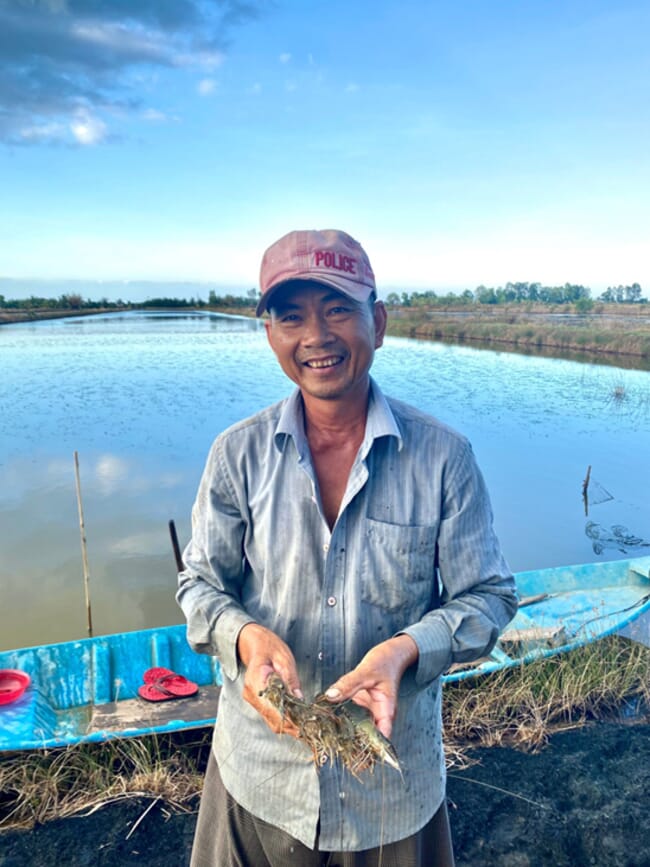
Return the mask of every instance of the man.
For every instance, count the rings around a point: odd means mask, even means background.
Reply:
[[[386,330],[386,309],[376,298],[375,280],[367,255],[357,242],[341,231],[291,231],[266,251],[261,266],[261,295],[256,314],[271,313],[265,324],[269,343],[286,375],[298,386],[291,397],[230,428],[217,438],[210,453],[193,512],[193,535],[184,555],[178,598],[188,620],[188,640],[197,651],[218,656],[224,679],[192,857],[194,867],[316,865],[453,865],[444,800],[445,774],[441,735],[439,676],[453,663],[475,659],[489,651],[516,608],[513,580],[494,535],[488,494],[467,440],[431,417],[384,395],[368,373]],[[378,729],[394,743],[403,775],[385,765],[355,777],[334,761],[315,769],[306,746],[285,735],[299,734],[260,694],[274,672],[292,693],[310,699],[324,691],[333,703],[349,699],[368,709]]]

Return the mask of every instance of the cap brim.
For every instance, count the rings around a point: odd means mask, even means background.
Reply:
[[[334,278],[322,277],[315,278],[311,272],[304,276],[296,275],[287,280],[281,281],[266,291],[258,303],[256,310],[256,316],[260,317],[269,310],[269,304],[278,291],[289,286],[293,283],[310,283],[316,286],[320,285],[327,288],[331,288],[352,299],[361,303],[365,302],[370,296],[373,290],[368,286],[361,284],[350,285],[350,281],[344,280],[338,281]]]

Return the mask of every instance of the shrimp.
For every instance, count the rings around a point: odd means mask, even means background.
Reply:
[[[299,733],[298,738],[308,746],[312,754],[314,764],[318,768],[328,760],[338,759],[346,769],[356,777],[365,770],[372,772],[378,761],[402,773],[395,749],[376,727],[365,709],[351,703],[332,705],[323,696],[319,696],[310,704],[291,695],[277,675],[271,675],[260,695],[277,709],[281,715],[295,725]]]

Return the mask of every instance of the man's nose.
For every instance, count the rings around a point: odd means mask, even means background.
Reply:
[[[315,344],[320,345],[328,341],[332,335],[326,317],[318,314],[313,314],[306,318],[303,336],[303,342],[309,345]]]

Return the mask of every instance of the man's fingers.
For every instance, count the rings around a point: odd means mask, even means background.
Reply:
[[[333,702],[338,702],[343,701],[353,696],[364,684],[351,676],[347,675],[337,681],[324,692],[327,699]]]
[[[296,697],[302,699],[303,695],[299,678],[292,658],[289,665],[274,664],[274,672],[279,676],[287,691]]]
[[[392,720],[388,717],[383,717],[375,720],[375,725],[378,730],[382,733],[387,740],[390,740],[391,735],[392,731]]]

